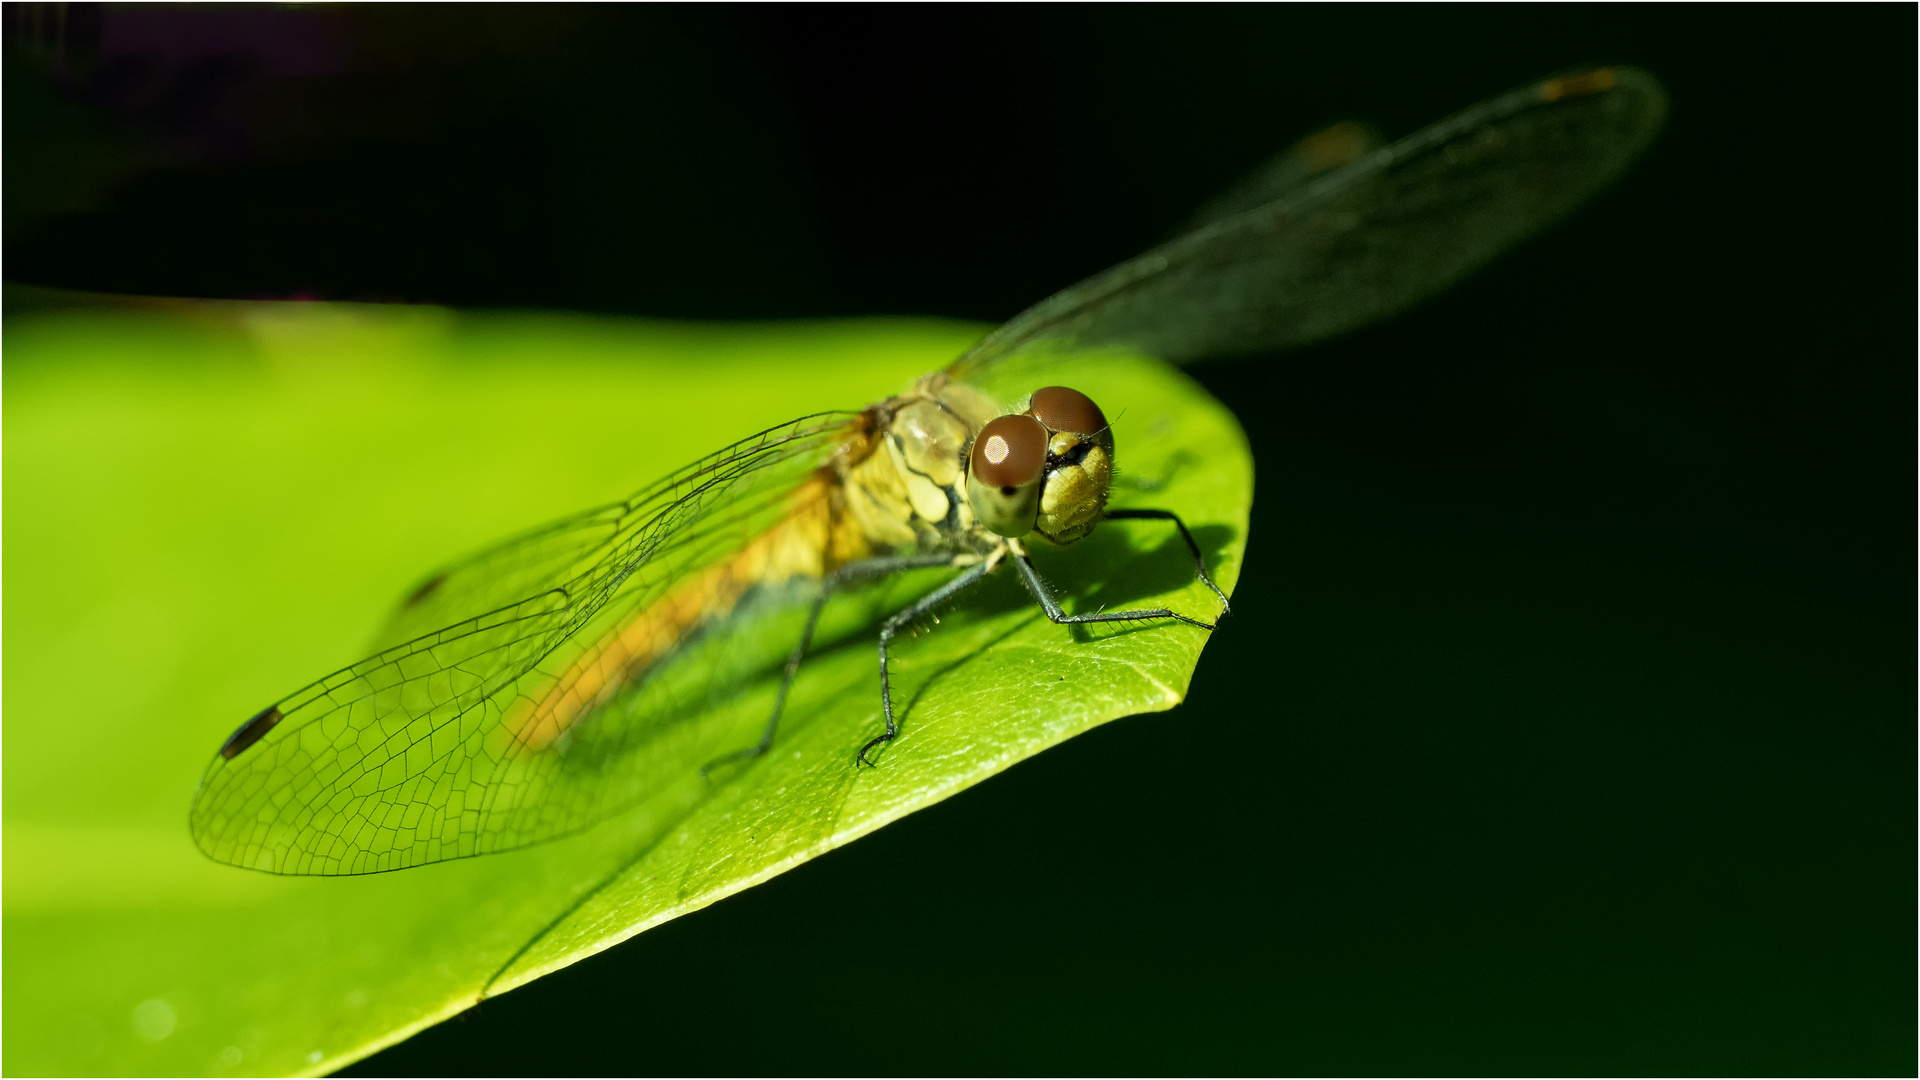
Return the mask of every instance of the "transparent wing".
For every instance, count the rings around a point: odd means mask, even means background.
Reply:
[[[1304,137],[1201,206],[1167,237],[1172,240],[1280,199],[1296,197],[1308,183],[1340,167],[1347,166],[1378,149],[1384,141],[1374,127],[1355,121],[1344,121]]]
[[[697,637],[698,605],[738,595],[710,585],[751,540],[791,513],[813,472],[854,437],[848,413],[806,417],[728,447],[616,503],[520,536],[433,576],[402,607],[388,636],[434,625],[288,696],[238,730],[205,771],[190,815],[192,833],[202,850],[217,860],[277,873],[348,874],[382,871],[518,847],[577,830],[636,800],[661,779],[630,761],[673,711],[635,693],[635,674]],[[655,642],[632,639],[636,612],[671,609],[691,606],[669,625],[651,627]]]
[[[1287,155],[1201,212],[1197,229],[1055,295],[986,336],[948,370],[958,377],[980,381],[988,368],[1038,344],[1129,347],[1174,362],[1281,349],[1328,338],[1394,313],[1447,287],[1605,187],[1649,145],[1666,115],[1665,93],[1651,74],[1620,66],[1553,79],[1493,99],[1316,177]]]
[[[605,556],[630,520],[633,500],[598,507],[508,539],[432,574],[404,599],[376,639],[377,648],[384,649],[559,586],[575,577],[579,570]]]
[[[855,436],[846,414],[804,418],[716,453],[621,501],[519,536],[430,577],[399,608],[377,654],[286,697],[239,729],[206,770],[190,816],[195,841],[215,859],[278,873],[339,874],[375,872],[532,844],[589,825],[679,775],[707,749],[676,740],[687,697],[732,680],[728,665],[752,667],[768,639],[793,640],[779,619],[707,619],[702,612],[776,597],[751,595],[727,568],[775,522],[792,513],[810,474]],[[1621,67],[1545,82],[1488,102],[1378,151],[1344,134],[1313,136],[1201,211],[1194,231],[1043,302],[985,338],[949,370],[1017,396],[1015,356],[1047,357],[1050,344],[1127,346],[1176,361],[1306,343],[1359,326],[1436,292],[1603,187],[1649,144],[1664,115],[1664,94],[1649,75]]]

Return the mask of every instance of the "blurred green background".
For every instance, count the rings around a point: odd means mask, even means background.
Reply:
[[[1299,133],[1351,115],[1395,133],[1572,63],[1632,61],[1666,81],[1674,107],[1662,141],[1618,189],[1437,303],[1340,342],[1196,372],[1240,416],[1256,455],[1257,500],[1234,619],[1205,652],[1187,706],[1105,727],[794,872],[475,1009],[349,1070],[376,1073],[1908,1073],[1914,1069],[1913,385],[1913,8],[1167,9],[140,8],[7,5],[5,255],[9,283],[171,295],[386,300],[719,319],[914,313],[993,320],[1149,244],[1204,198]],[[32,816],[33,760],[7,754],[6,821]],[[9,327],[69,301],[10,287]],[[35,569],[8,543],[8,583],[30,589]],[[9,661],[40,628],[15,625],[8,601]],[[551,478],[503,471],[501,485],[539,492]],[[9,439],[22,382],[8,363]]]

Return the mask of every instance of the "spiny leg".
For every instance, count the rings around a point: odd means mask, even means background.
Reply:
[[[973,566],[906,609],[889,618],[881,629],[878,651],[886,731],[864,744],[856,758],[856,764],[870,764],[865,755],[872,749],[897,737],[897,726],[892,711],[887,649],[890,640],[901,628],[985,577],[995,566],[994,560]],[[1160,618],[1170,619],[1212,631],[1216,626],[1163,608],[1066,616],[1022,550],[1016,546],[1011,555],[1026,585],[1042,607],[1051,622],[1062,624],[1133,621]],[[1104,515],[1110,519],[1172,520],[1194,557],[1197,577],[1222,601],[1224,615],[1229,609],[1228,599],[1207,573],[1199,546],[1178,516],[1167,510],[1113,510]]]
[[[867,753],[874,748],[895,738],[898,731],[891,703],[888,664],[888,643],[901,627],[907,625],[982,579],[994,568],[994,561],[973,564],[954,578],[888,619],[882,626],[879,636],[878,651],[883,708],[886,725],[886,732],[868,741],[856,755],[856,764],[874,764],[866,760]]]
[[[1197,576],[1222,602],[1222,615],[1230,613],[1230,604],[1224,593],[1210,578],[1199,546],[1183,521],[1171,511],[1156,509],[1118,509],[1106,511],[1103,516],[1108,520],[1168,520],[1174,523],[1194,558]]]
[[[1013,555],[1013,560],[1029,590],[1042,607],[1050,621],[1059,624],[1072,624],[1135,621],[1160,618],[1171,619],[1211,631],[1215,628],[1214,624],[1194,619],[1165,608],[1093,613],[1068,616],[1059,606],[1025,554]]]
[[[703,776],[718,767],[736,761],[764,756],[771,747],[791,687],[810,644],[826,602],[836,590],[849,582],[867,578],[883,577],[896,572],[951,564],[953,557],[945,555],[915,555],[861,560],[847,564],[824,577],[821,593],[812,603],[803,631],[785,666],[774,704],[761,738],[755,746],[727,754],[708,763],[702,770]]]

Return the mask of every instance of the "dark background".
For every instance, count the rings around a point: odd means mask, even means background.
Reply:
[[[1915,1072],[1915,8],[1746,7],[202,8],[6,7],[5,266],[8,281],[90,290],[544,306],[714,319],[907,313],[996,319],[1152,243],[1202,199],[1301,133],[1352,116],[1399,135],[1474,101],[1573,64],[1631,61],[1667,82],[1673,115],[1657,147],[1615,190],[1436,303],[1334,344],[1198,370],[1248,427],[1260,477],[1245,576],[1180,710],[1113,723],[845,849],[499,999],[349,1069],[349,1073],[1514,1073],[1907,1074]]]

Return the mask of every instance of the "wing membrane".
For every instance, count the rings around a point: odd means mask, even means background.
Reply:
[[[605,556],[632,515],[629,501],[598,507],[506,540],[438,571],[421,583],[399,606],[375,641],[382,650],[557,587]]]
[[[1383,142],[1378,132],[1364,123],[1345,121],[1306,136],[1203,205],[1168,236],[1171,240],[1281,199],[1296,197],[1310,182],[1338,168],[1348,165],[1377,149]]]
[[[1043,301],[988,335],[949,369],[963,379],[1037,344],[1126,347],[1175,362],[1280,349],[1328,338],[1396,312],[1440,291],[1602,189],[1649,145],[1665,116],[1665,94],[1652,76],[1632,68],[1610,68],[1541,82],[1484,103],[1300,185],[1284,157],[1271,176],[1258,177],[1199,218],[1210,223]],[[1232,213],[1265,190],[1278,193],[1271,201]]]
[[[849,413],[806,417],[733,445],[619,501],[516,537],[431,576],[399,607],[374,655],[295,692],[243,728],[206,770],[190,816],[196,843],[215,859],[277,873],[344,874],[375,872],[518,847],[577,830],[673,780],[706,748],[677,725],[699,683],[741,685],[721,668],[755,649],[738,646],[772,621],[686,617],[660,627],[656,642],[629,640],[646,615],[700,602],[688,584],[709,581],[791,508],[807,477],[852,438]],[[1120,346],[1176,361],[1300,345],[1354,328],[1435,293],[1599,190],[1648,145],[1664,117],[1664,94],[1652,77],[1625,67],[1547,81],[1486,103],[1375,151],[1357,128],[1322,146],[1310,138],[1201,212],[1194,231],[1040,303],[982,340],[948,370],[1013,395],[1033,389],[1008,380],[1057,354],[1056,346]],[[732,605],[743,589],[716,586],[709,594]],[[674,663],[692,655],[716,664]]]
[[[645,793],[649,770],[618,767],[647,744],[639,728],[660,718],[636,710],[617,636],[622,623],[681,584],[715,567],[785,513],[793,493],[849,436],[847,413],[804,418],[738,443],[615,503],[487,550],[435,577],[404,606],[389,636],[426,620],[450,620],[309,685],[275,704],[281,720],[254,744],[209,764],[190,815],[195,841],[215,859],[277,873],[344,874],[373,872],[508,849],[576,831]],[[601,693],[542,730],[538,712],[564,678],[577,684],[599,663],[612,673]]]

